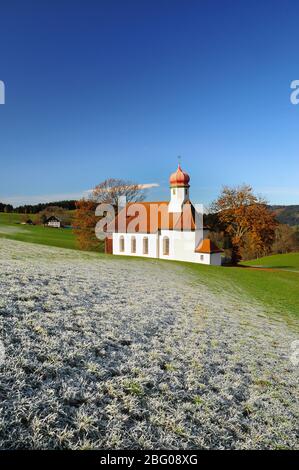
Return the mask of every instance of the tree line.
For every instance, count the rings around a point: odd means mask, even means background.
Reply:
[[[8,213],[13,212],[14,209],[12,205],[3,203],[0,202],[0,212],[3,212]]]
[[[46,209],[50,206],[53,206],[61,208],[65,210],[76,210],[76,200],[65,200],[63,201],[43,203],[40,203],[32,205],[22,205],[14,208],[11,204],[5,204],[0,202],[0,212],[12,212],[22,214],[37,214]]]

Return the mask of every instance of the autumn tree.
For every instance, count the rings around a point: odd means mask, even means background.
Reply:
[[[99,250],[103,248],[103,242],[96,237],[95,230],[96,225],[99,219],[95,214],[96,207],[100,204],[109,204],[114,207],[115,214],[117,214],[118,208],[118,201],[120,197],[125,197],[127,202],[135,202],[144,200],[145,194],[141,186],[126,180],[110,178],[97,185],[86,199],[82,199],[76,203],[76,209],[74,221],[74,233],[76,237],[76,242],[78,247],[83,250]]]
[[[117,213],[119,198],[125,197],[127,203],[132,202],[139,202],[145,199],[145,194],[141,186],[133,182],[120,179],[110,178],[97,185],[93,190],[90,196],[91,200],[95,201],[98,204],[102,203],[111,204],[114,208]]]
[[[76,244],[79,249],[84,250],[100,250],[103,244],[100,240],[98,240],[95,234],[95,227],[97,222],[97,218],[95,215],[95,210],[97,205],[95,201],[90,200],[86,199],[82,199],[77,201],[75,215],[73,221],[73,230],[76,240]]]
[[[274,214],[268,208],[265,200],[255,195],[252,189],[249,185],[244,185],[234,188],[225,186],[217,200],[212,205],[214,211],[217,215],[220,222],[229,236],[232,244],[232,263],[235,264],[242,258],[242,252],[246,248],[256,257],[267,254],[270,250],[275,237],[275,230],[277,223]]]

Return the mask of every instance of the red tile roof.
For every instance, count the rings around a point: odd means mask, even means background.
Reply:
[[[182,213],[168,213],[168,206],[169,202],[160,201],[158,202],[150,202],[128,203],[125,209],[122,210],[114,220],[114,224],[110,223],[107,228],[107,232],[132,233],[155,233],[159,230],[179,230],[194,231],[196,227],[195,224],[195,209],[191,202],[187,201],[184,205]]]
[[[224,251],[220,249],[219,250],[218,246],[209,239],[203,239],[195,250],[196,253],[218,253]]]

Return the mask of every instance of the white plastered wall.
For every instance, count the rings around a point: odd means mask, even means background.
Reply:
[[[138,256],[143,256],[150,257],[154,258],[159,257],[158,248],[158,234],[129,233],[113,233],[113,254],[119,255]],[[144,237],[148,237],[148,254],[143,254],[143,241]],[[136,242],[136,253],[131,253],[131,240],[134,235]],[[120,251],[120,238],[122,235],[124,238],[124,251]]]
[[[165,259],[169,259],[190,262],[212,265],[221,265],[221,253],[196,253],[195,248],[200,242],[200,234],[196,235],[199,239],[195,240],[196,234],[194,231],[184,232],[176,231],[162,230],[159,242],[159,246],[160,258]],[[163,255],[163,241],[164,237],[169,237],[169,255]],[[206,231],[202,234],[206,237]]]
[[[195,231],[186,231],[182,232],[180,231],[166,230],[162,230],[159,243],[160,247],[160,258],[165,259],[173,259],[183,261],[196,262],[195,251]],[[163,255],[163,241],[164,237],[169,237],[169,255]]]
[[[212,265],[221,265],[221,253],[195,253],[195,237],[196,235],[194,231],[183,232],[168,230],[162,230],[160,236],[157,234],[149,234],[137,233],[133,234],[129,233],[113,233],[113,254],[117,255],[136,256],[141,256],[182,261]],[[163,255],[163,241],[164,237],[169,237],[169,255]],[[144,237],[148,237],[148,254],[143,254],[143,241]],[[136,242],[136,252],[132,254],[131,247],[131,240],[134,235]],[[124,236],[124,251],[120,251],[120,237]]]

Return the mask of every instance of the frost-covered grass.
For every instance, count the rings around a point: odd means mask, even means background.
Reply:
[[[290,345],[296,338],[295,329],[276,317],[272,318],[250,299],[246,303],[243,297],[221,294],[211,291],[183,267],[175,263],[121,259],[0,239],[0,336],[6,348],[6,360],[0,368],[0,448],[69,448],[73,449],[106,448],[183,449],[297,448],[298,405],[296,401],[298,370],[289,360]]]
[[[231,298],[236,295],[244,302],[259,303],[270,316],[284,317],[286,321],[298,323],[299,317],[299,273],[294,271],[289,272],[282,270],[263,270],[258,268],[226,267],[220,267],[206,266],[193,263],[188,263],[188,270],[194,272],[198,280],[204,283],[220,296],[229,294]]]

